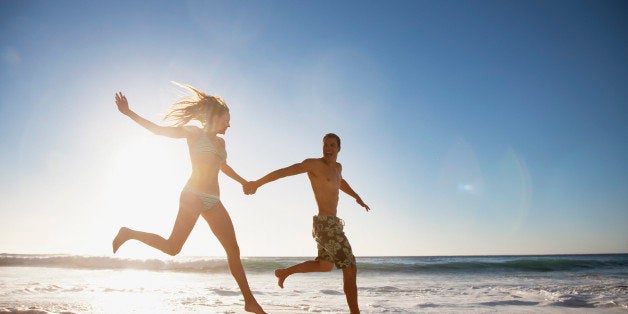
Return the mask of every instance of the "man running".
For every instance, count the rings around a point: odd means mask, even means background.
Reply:
[[[351,313],[359,313],[357,298],[356,276],[357,272],[356,263],[351,247],[343,231],[344,221],[336,217],[340,190],[344,192],[355,199],[357,203],[369,211],[370,209],[342,177],[342,165],[336,161],[340,148],[340,139],[336,134],[330,133],[323,137],[323,157],[307,159],[300,163],[274,171],[256,181],[248,182],[243,185],[244,191],[247,195],[254,194],[260,186],[278,179],[307,172],[318,207],[318,215],[313,217],[313,236],[317,243],[318,255],[315,260],[308,261],[283,269],[275,269],[275,274],[278,279],[278,283],[281,289],[286,278],[294,273],[322,272],[332,271],[334,265],[343,271],[343,287]]]

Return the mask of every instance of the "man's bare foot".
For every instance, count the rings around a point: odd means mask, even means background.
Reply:
[[[123,228],[120,228],[118,233],[114,239],[112,243],[113,253],[115,254],[121,245],[128,240],[128,231],[130,231],[131,230],[125,227],[121,227]]]
[[[262,308],[256,301],[251,301],[253,302],[245,302],[245,308],[244,306],[245,311],[254,313],[259,314],[266,314],[266,313]]]
[[[276,270],[275,271],[275,275],[278,279],[278,284],[283,290],[283,284],[288,275],[286,274],[285,273],[283,269],[278,269]]]

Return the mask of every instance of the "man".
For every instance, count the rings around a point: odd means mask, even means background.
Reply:
[[[356,275],[357,271],[355,259],[350,245],[343,231],[344,222],[336,216],[340,190],[344,192],[355,199],[357,203],[369,211],[370,209],[342,177],[341,172],[343,167],[336,160],[341,147],[340,138],[331,132],[323,137],[323,157],[307,159],[300,163],[274,171],[256,181],[249,182],[244,185],[244,193],[253,195],[260,186],[284,177],[307,173],[311,184],[318,207],[318,215],[313,217],[313,236],[317,243],[318,255],[315,260],[308,261],[283,269],[276,269],[275,274],[278,279],[278,284],[282,289],[284,280],[289,276],[296,273],[321,272],[331,271],[334,265],[343,271],[343,287],[351,313],[359,313],[357,294]]]

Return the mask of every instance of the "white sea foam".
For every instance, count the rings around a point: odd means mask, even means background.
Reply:
[[[626,313],[628,309],[628,279],[624,258],[588,258],[576,257],[577,262],[560,257],[558,262],[542,258],[389,258],[359,259],[358,281],[360,306],[364,313],[446,313],[469,312],[559,313],[568,310],[572,312]],[[0,312],[17,313],[118,313],[122,312],[151,313],[175,312],[196,313],[242,313],[244,304],[241,294],[227,268],[223,268],[224,259],[188,258],[161,260],[145,263],[131,261],[131,265],[151,265],[146,268],[118,267],[129,261],[120,262],[109,258],[100,260],[83,257],[64,257],[64,261],[74,262],[68,267],[47,256],[18,256],[32,264],[10,265],[0,263]],[[330,273],[298,274],[287,278],[284,289],[280,289],[272,272],[273,268],[284,267],[306,259],[302,258],[260,258],[245,260],[248,280],[258,301],[271,313],[346,313],[347,308],[342,285],[342,272],[336,269]],[[5,261],[16,261],[15,256],[3,255]],[[106,260],[105,267],[92,267]],[[485,265],[494,265],[494,271],[488,271]],[[92,262],[86,264],[76,263],[81,260]]]

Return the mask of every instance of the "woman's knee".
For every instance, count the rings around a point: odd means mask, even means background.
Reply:
[[[172,256],[175,256],[181,252],[183,244],[173,243],[168,243],[168,245],[166,248],[165,253]]]
[[[229,244],[223,245],[226,252],[228,258],[235,258],[239,259],[240,257],[240,251],[239,247],[237,243],[233,243]]]

